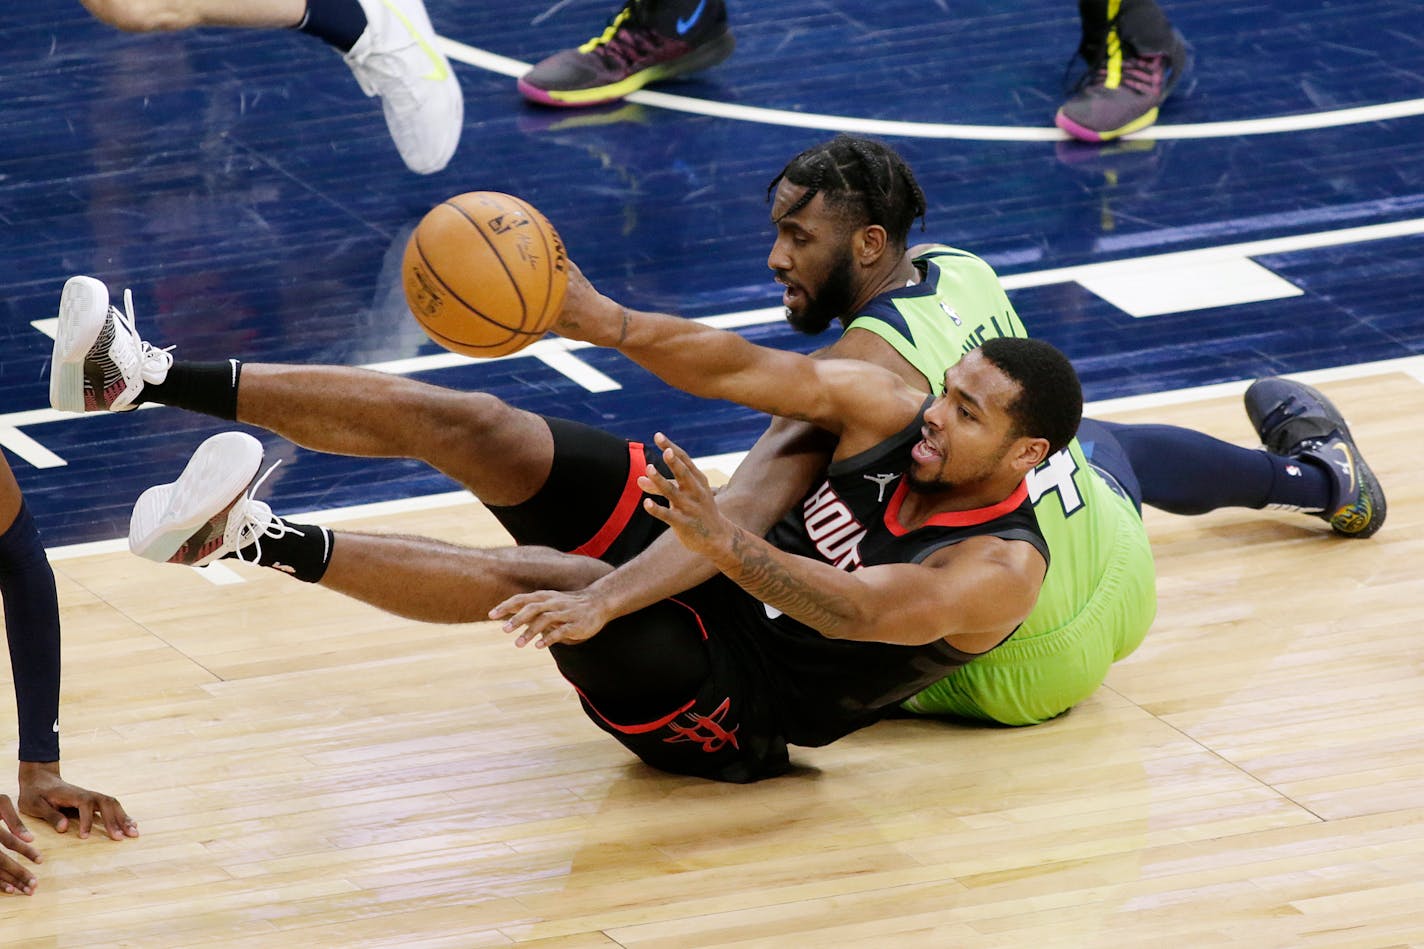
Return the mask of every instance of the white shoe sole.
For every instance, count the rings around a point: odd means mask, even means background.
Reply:
[[[256,438],[242,432],[226,432],[210,437],[199,446],[176,481],[147,489],[135,504],[130,521],[129,548],[135,555],[157,562],[168,562],[200,528],[233,503],[252,482],[262,462],[264,448]],[[192,565],[201,566],[221,556],[226,551],[218,550]]]
[[[419,103],[414,110],[399,108],[383,94],[382,107],[388,130],[406,166],[414,173],[425,175],[437,173],[445,168],[458,148],[463,129],[464,107],[463,92],[447,58],[436,46],[437,37],[423,3],[418,0],[361,0],[369,23],[381,25],[377,29],[410,37],[419,47],[427,60],[421,64],[444,78],[436,78],[424,71],[409,80],[420,90],[416,95]],[[352,51],[362,55],[367,48],[358,44]],[[353,63],[348,53],[347,64]]]
[[[102,330],[109,306],[107,287],[99,280],[86,276],[75,276],[67,280],[62,291],[52,356],[50,388],[50,403],[55,410],[84,413],[84,360]]]

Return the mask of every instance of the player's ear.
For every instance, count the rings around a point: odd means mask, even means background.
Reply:
[[[857,230],[854,247],[857,260],[862,266],[869,266],[875,264],[886,252],[888,248],[888,235],[883,226],[876,224],[870,224]]]
[[[1011,454],[1015,468],[1026,474],[1048,458],[1050,445],[1047,439],[1039,438],[1022,437],[1017,440],[1015,448]]]

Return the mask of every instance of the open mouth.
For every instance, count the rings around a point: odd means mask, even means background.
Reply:
[[[929,441],[927,434],[922,433],[922,439],[914,445],[911,451],[911,457],[915,462],[927,464],[936,463],[943,459],[943,452]]]

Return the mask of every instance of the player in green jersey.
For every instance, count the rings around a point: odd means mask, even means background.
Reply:
[[[1248,450],[1178,427],[1120,425],[1085,419],[1078,439],[1030,474],[1029,487],[1053,560],[1035,608],[1020,630],[991,657],[982,657],[906,702],[907,711],[947,714],[1018,725],[1038,723],[1062,713],[1098,688],[1112,663],[1140,644],[1156,611],[1152,555],[1139,513],[1142,502],[1180,513],[1198,513],[1224,506],[1291,508],[1322,516],[1338,534],[1366,538],[1384,522],[1384,497],[1334,406],[1311,388],[1285,380],[1262,380],[1247,393],[1248,414],[1269,451]],[[838,321],[845,332],[820,354],[875,362],[928,393],[940,384],[946,368],[989,337],[1028,335],[991,268],[974,255],[939,245],[907,246],[910,227],[925,211],[925,199],[909,168],[892,149],[871,139],[843,135],[799,154],[773,182],[772,220],[778,233],[767,262],[781,285],[789,323],[807,333],[819,333]],[[513,597],[497,614],[534,607],[525,640],[580,641],[607,622],[709,577],[712,569],[665,536],[648,551],[578,593],[541,592]],[[717,500],[725,515],[748,529],[764,533],[822,480],[830,448],[824,435],[804,424],[779,418],[751,450]]]

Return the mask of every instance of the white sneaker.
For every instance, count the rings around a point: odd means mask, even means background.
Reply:
[[[109,305],[107,288],[99,280],[86,276],[74,276],[65,283],[61,298],[51,364],[50,403],[56,410],[72,412],[129,410],[146,383],[161,384],[174,360],[169,350],[158,350],[140,338],[134,324],[131,293],[125,290],[125,313]]]
[[[176,481],[148,488],[138,499],[131,515],[129,547],[134,554],[153,561],[202,566],[256,543],[264,536],[279,537],[293,530],[270,510],[270,506],[251,497],[267,475],[252,483],[264,455],[260,441],[242,432],[225,432],[209,438],[200,445]]]
[[[369,25],[344,58],[366,95],[381,97],[387,126],[403,160],[414,173],[432,174],[445,168],[457,148],[463,124],[463,95],[447,60],[435,47],[435,34],[421,0],[360,0]]]

